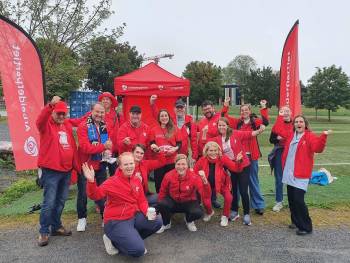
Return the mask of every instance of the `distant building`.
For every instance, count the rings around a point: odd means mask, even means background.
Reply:
[[[235,84],[226,84],[221,86],[224,90],[224,98],[230,97],[231,99],[230,103],[231,105],[232,106],[237,105],[241,105],[241,96],[239,90],[239,85]]]

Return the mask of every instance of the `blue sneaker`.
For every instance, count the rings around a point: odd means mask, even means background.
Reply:
[[[251,225],[251,221],[250,216],[251,215],[248,214],[244,215],[243,220],[243,224],[246,225],[250,226]]]
[[[230,215],[230,219],[231,221],[235,221],[240,217],[238,211],[231,211]]]

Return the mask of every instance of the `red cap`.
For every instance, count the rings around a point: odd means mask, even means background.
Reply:
[[[60,112],[67,113],[68,109],[67,111],[67,105],[64,101],[61,101],[57,102],[54,106],[54,110],[52,111],[56,112]]]
[[[118,106],[118,102],[114,96],[109,92],[103,92],[103,93],[99,95],[98,100],[99,101],[101,102],[104,97],[107,97],[111,99],[112,103],[112,107],[115,108]]]

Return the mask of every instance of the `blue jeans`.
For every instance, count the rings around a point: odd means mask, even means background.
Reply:
[[[77,185],[78,189],[77,200],[77,205],[76,203],[77,209],[78,219],[85,218],[87,217],[87,202],[86,183],[86,179],[84,175],[82,174],[78,174],[78,178]],[[97,186],[101,185],[106,179],[106,167],[103,167],[97,171],[95,171],[95,178]],[[105,199],[103,199],[95,201],[95,204],[99,207],[101,215],[103,216]]]
[[[283,200],[283,186],[282,179],[283,175],[282,164],[282,158],[283,148],[281,148],[276,151],[276,153],[274,163],[274,167],[275,185],[275,190],[276,196],[275,198],[276,202],[282,202]]]
[[[250,173],[249,188],[250,197],[251,203],[251,207],[254,209],[261,209],[265,208],[265,204],[264,200],[260,191],[260,188],[258,176],[258,160],[251,160],[250,156],[249,156],[251,163]]]
[[[144,255],[145,250],[144,239],[153,234],[160,229],[163,223],[161,217],[159,216],[154,220],[148,220],[142,213],[138,212],[133,218],[126,220],[112,220],[108,221],[104,228],[105,233],[115,247],[122,253],[130,256],[137,257]]]
[[[61,217],[67,197],[68,197],[71,172],[62,172],[44,168],[42,168],[42,174],[41,181],[44,190],[43,195],[43,202],[41,207],[40,218],[40,228],[39,232],[42,234],[50,234],[50,225],[51,227],[51,232],[54,232],[62,226]]]

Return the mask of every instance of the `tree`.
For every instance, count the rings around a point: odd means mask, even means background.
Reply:
[[[122,43],[117,43],[117,39],[114,37],[108,37],[100,36],[91,40],[84,51],[82,53],[83,64],[87,66],[88,70],[88,80],[86,84],[87,88],[99,91],[108,91],[113,92],[113,81],[115,77],[128,73],[140,67],[143,60],[142,56],[138,53],[135,46],[131,47],[128,42]]]
[[[260,100],[265,99],[268,101],[270,106],[278,104],[279,90],[279,72],[274,72],[271,67],[264,67],[261,69],[259,68],[255,70],[253,69],[250,70],[250,74],[247,79],[246,83],[245,96],[245,101],[250,103],[254,105],[259,105]]]
[[[223,90],[221,87],[222,82],[221,77],[221,68],[217,66],[210,62],[194,61],[187,65],[185,70],[183,73],[183,77],[189,79],[191,84],[191,89],[190,96],[191,102],[198,106],[206,99],[211,100],[215,103],[220,97]]]
[[[94,1],[95,4],[89,8],[86,0],[21,0],[13,1],[3,0],[0,4],[0,14],[8,17],[22,27],[37,42],[46,41],[40,49],[44,60],[48,89],[48,93],[65,94],[71,89],[80,88],[80,83],[85,75],[83,69],[79,69],[78,57],[88,42],[93,38],[104,35],[111,36],[117,38],[122,35],[125,24],[113,29],[108,34],[106,29],[102,31],[98,30],[99,26],[113,13],[110,9],[112,0],[102,0]]]
[[[222,70],[223,72],[223,82],[226,84],[238,84],[240,87],[240,91],[242,96],[245,97],[246,93],[246,88],[247,80],[250,74],[250,70],[256,68],[256,62],[251,56],[247,55],[238,55]]]
[[[49,40],[43,39],[38,39],[37,42],[38,47],[42,54],[44,62],[44,68],[46,79],[47,96],[50,98],[54,95],[58,95],[67,99],[70,91],[77,89],[81,86],[81,80],[85,78],[86,74],[86,69],[79,64],[79,56],[69,48],[61,44],[56,43]],[[50,59],[48,50],[52,50],[56,55],[54,64]]]
[[[330,113],[331,111],[335,112],[341,106],[345,107],[349,105],[350,99],[350,92],[349,77],[343,72],[341,67],[338,68],[334,65],[329,67],[325,67],[321,69],[317,67],[317,71],[308,81],[307,91],[306,98],[306,105],[312,107],[316,108],[316,115],[318,109],[328,109],[328,121],[330,121],[331,117]]]

